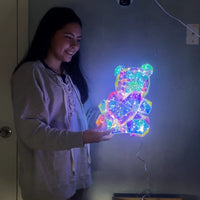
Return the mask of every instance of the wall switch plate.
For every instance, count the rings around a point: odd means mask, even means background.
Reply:
[[[199,45],[199,37],[193,32],[189,29],[187,27],[186,34],[186,44],[191,45]],[[187,24],[188,26],[198,34],[199,34],[199,24]]]

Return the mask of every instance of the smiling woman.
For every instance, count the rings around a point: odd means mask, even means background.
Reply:
[[[78,51],[80,47],[81,31],[81,21],[71,8],[57,7],[49,10],[42,19],[39,25],[27,54],[14,71],[12,78],[12,96],[14,112],[14,118],[19,145],[20,167],[20,183],[23,200],[65,200],[82,199],[84,189],[88,188],[91,184],[90,160],[89,143],[104,141],[111,138],[110,134],[111,130],[104,131],[100,131],[101,127],[93,129],[88,129],[87,119],[84,110],[83,105],[86,101],[88,97],[88,90],[87,83],[82,74],[79,65],[79,56]]]
[[[77,23],[70,23],[66,25],[61,29],[57,31],[51,41],[51,46],[48,52],[47,56],[44,60],[47,65],[57,73],[60,74],[62,73],[61,64],[63,62],[70,62],[72,58],[72,56],[76,54],[80,47],[81,31],[81,26]]]

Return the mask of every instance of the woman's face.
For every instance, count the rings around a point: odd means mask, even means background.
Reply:
[[[70,62],[72,58],[73,55],[78,51],[80,47],[81,33],[81,26],[77,23],[70,23],[66,25],[61,29],[57,31],[56,32],[51,41],[51,46],[48,52],[47,59],[53,64],[64,62]]]

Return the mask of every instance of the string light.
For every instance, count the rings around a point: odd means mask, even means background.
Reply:
[[[114,129],[113,134],[117,134],[122,133],[129,134],[132,136],[137,136],[142,137],[146,135],[149,131],[150,125],[150,121],[148,116],[151,110],[152,106],[152,102],[144,98],[147,94],[149,89],[150,83],[150,77],[153,72],[153,67],[149,64],[145,64],[138,68],[134,67],[126,68],[122,65],[117,66],[115,70],[116,81],[115,82],[115,91],[111,93],[107,99],[102,101],[99,107],[101,113],[98,118],[96,122],[97,126],[102,126],[106,129]]]

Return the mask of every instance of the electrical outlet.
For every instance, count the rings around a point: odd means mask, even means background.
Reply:
[[[194,33],[200,34],[199,33],[199,24],[187,24],[190,28],[195,31],[195,33],[190,30],[189,28],[187,28],[186,33],[186,44],[191,45],[199,45],[199,37]]]

